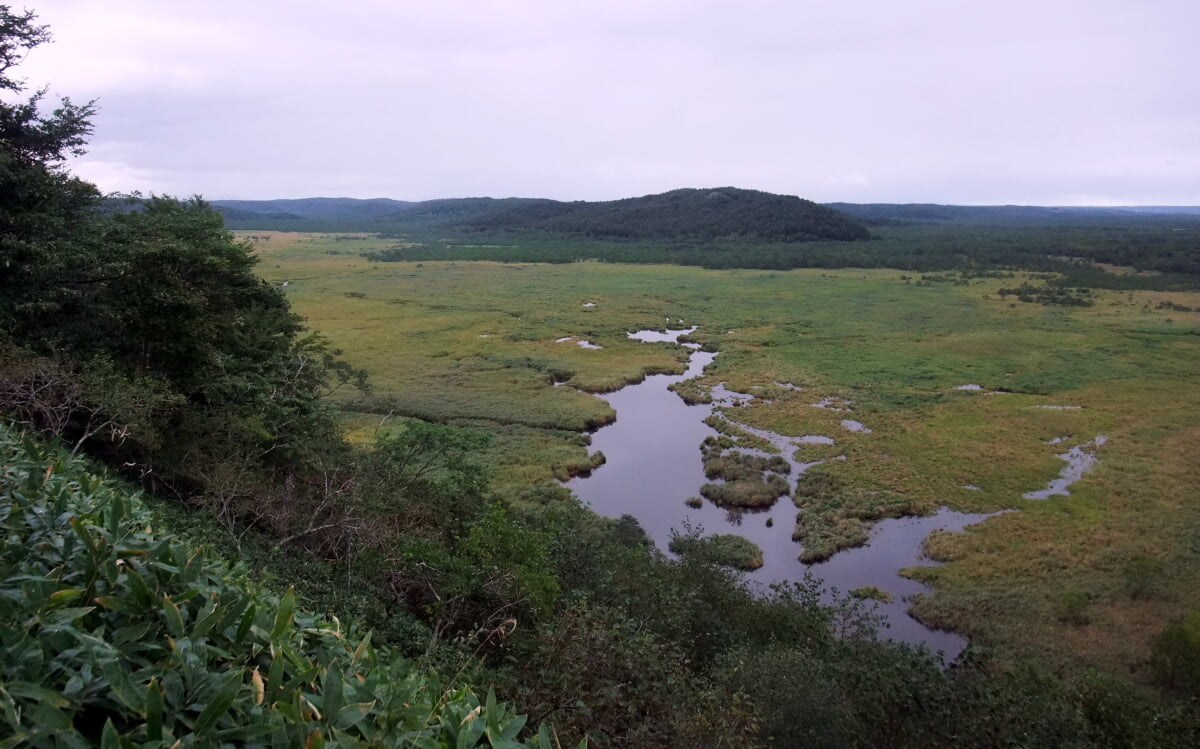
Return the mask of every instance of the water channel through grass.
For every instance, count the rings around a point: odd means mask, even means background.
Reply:
[[[886,593],[891,600],[878,602],[877,612],[885,618],[887,637],[943,651],[948,660],[957,656],[967,642],[954,632],[927,628],[907,613],[909,597],[929,590],[924,585],[899,575],[900,568],[932,563],[921,556],[921,543],[935,529],[956,531],[989,516],[941,509],[931,516],[881,519],[875,526],[866,545],[840,551],[824,562],[809,565],[799,561],[800,546],[791,537],[797,511],[789,496],[781,497],[768,508],[756,510],[729,510],[707,501],[695,508],[684,503],[707,483],[700,447],[706,438],[720,435],[704,422],[718,406],[736,397],[722,388],[714,388],[714,403],[689,405],[668,387],[700,375],[718,354],[693,350],[687,369],[682,375],[651,375],[645,381],[602,396],[617,412],[617,421],[593,433],[592,448],[605,454],[607,462],[590,475],[573,478],[566,485],[597,512],[610,516],[633,515],[659,547],[666,550],[673,533],[702,528],[704,533],[733,533],[751,540],[763,550],[763,567],[747,574],[762,587],[776,582],[799,581],[809,571],[825,584],[828,598],[856,589],[873,587]],[[798,462],[793,455],[798,439],[737,424],[738,428],[777,447],[790,465],[789,486],[814,463]],[[650,343],[677,341],[692,329],[641,331],[630,336]],[[763,453],[743,448],[742,453]]]

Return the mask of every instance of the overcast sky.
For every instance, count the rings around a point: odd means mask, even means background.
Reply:
[[[830,1],[685,0],[30,0],[56,41],[33,52],[16,72],[33,86],[49,84],[51,95],[100,103],[90,150],[74,169],[106,190],[201,194],[210,199],[336,196],[419,199],[484,195],[608,200],[677,188],[734,185],[827,201],[1070,204],[1200,204],[1200,0],[852,0]]]

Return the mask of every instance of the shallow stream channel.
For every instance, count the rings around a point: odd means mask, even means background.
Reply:
[[[881,520],[876,524],[866,545],[838,552],[823,563],[806,564],[799,561],[801,546],[791,538],[797,512],[790,496],[780,497],[767,511],[729,511],[706,501],[698,509],[684,504],[707,483],[700,448],[705,439],[718,433],[703,422],[725,400],[734,395],[720,387],[714,388],[712,404],[687,405],[669,386],[699,376],[718,354],[694,350],[682,375],[651,375],[642,382],[602,396],[617,411],[617,421],[594,432],[591,449],[602,451],[607,461],[588,476],[578,476],[565,484],[595,511],[610,517],[633,515],[660,549],[666,550],[674,530],[683,534],[688,526],[703,529],[704,534],[738,534],[756,543],[763,551],[763,567],[748,574],[752,581],[765,587],[773,582],[800,581],[807,571],[839,594],[870,585],[891,594],[891,601],[878,603],[877,613],[885,617],[888,627],[883,636],[943,652],[948,663],[967,645],[965,639],[953,632],[929,629],[907,614],[909,596],[929,589],[896,573],[904,567],[932,563],[921,555],[922,540],[934,529],[957,531],[988,517],[942,509],[932,516]],[[792,466],[787,481],[793,489],[798,476],[811,465],[793,460],[795,438],[737,426],[775,444]],[[640,332],[629,335],[645,342],[675,342],[694,329]],[[845,428],[867,428],[855,422]]]

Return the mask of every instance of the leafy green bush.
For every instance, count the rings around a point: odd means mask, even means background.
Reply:
[[[355,638],[337,622],[299,611],[293,591],[279,597],[256,588],[241,570],[151,528],[151,514],[119,486],[89,474],[79,462],[0,426],[0,526],[5,537],[0,552],[0,714],[6,746],[71,747],[101,745],[107,747],[211,746],[250,743],[266,746],[459,746],[527,746],[515,740],[526,722],[489,697],[482,703],[469,689],[442,684],[384,648],[373,648],[370,635]],[[529,746],[552,746],[545,727]]]

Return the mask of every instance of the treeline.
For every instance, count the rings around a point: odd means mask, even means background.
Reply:
[[[415,245],[363,254],[375,261],[474,260],[559,263],[592,260],[607,262],[693,265],[715,269],[750,268],[777,270],[800,268],[891,268],[924,273],[952,271],[979,275],[1000,270],[1022,270],[1063,274],[1065,285],[1096,288],[1173,290],[1200,288],[1200,228],[1185,231],[1166,227],[1105,229],[1089,227],[1017,228],[944,225],[911,225],[879,228],[874,239],[864,241],[791,243],[730,240],[711,241],[655,241],[575,240],[535,233],[518,236],[499,234],[487,240],[431,240]],[[1136,269],[1140,274],[1109,272],[1095,263],[1104,263]]]

